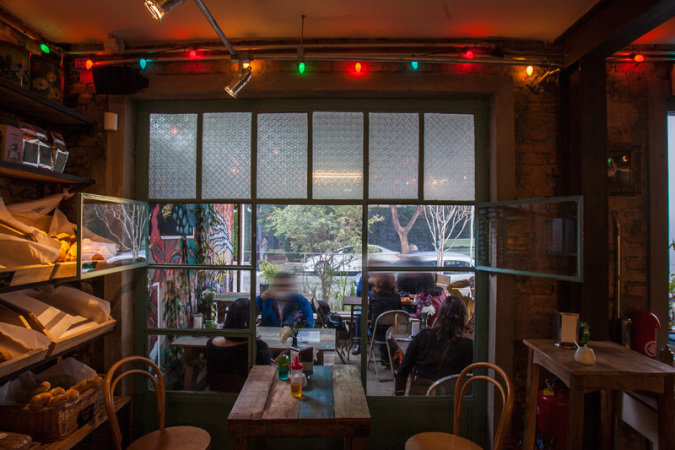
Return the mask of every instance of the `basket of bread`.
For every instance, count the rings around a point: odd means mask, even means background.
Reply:
[[[8,404],[0,405],[0,429],[31,435],[34,441],[51,442],[65,438],[79,427],[93,418],[97,412],[103,409],[102,377],[98,375],[90,376],[84,379],[80,376],[74,380],[66,376],[50,376],[51,381],[45,380],[41,373],[36,377],[31,374],[32,381],[27,379],[19,380],[14,389],[22,390],[13,394],[14,404]],[[70,364],[80,364],[93,372],[93,370],[78,361],[74,360]],[[55,371],[51,368],[52,375]]]

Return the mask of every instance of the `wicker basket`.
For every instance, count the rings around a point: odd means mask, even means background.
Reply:
[[[32,411],[19,406],[0,406],[0,429],[31,435],[34,441],[45,442],[51,442],[63,439],[94,417],[98,411],[102,410],[104,406],[102,387],[96,387],[86,391],[75,401],[56,408],[48,408],[38,411]]]

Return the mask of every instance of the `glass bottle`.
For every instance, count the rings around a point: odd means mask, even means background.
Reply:
[[[290,367],[291,371],[290,377],[291,393],[293,397],[298,398],[302,398],[303,374],[303,365],[299,361],[297,355]]]

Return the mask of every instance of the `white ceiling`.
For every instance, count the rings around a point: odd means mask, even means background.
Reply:
[[[305,15],[305,38],[389,38],[394,39],[417,38],[502,38],[536,40],[552,42],[594,5],[598,0],[346,0],[338,1],[316,0],[203,0],[229,39],[300,38],[301,15]],[[111,32],[130,44],[161,42],[216,40],[216,35],[194,2],[189,0],[166,15],[162,23],[156,22],[147,11],[142,0],[0,0],[0,5],[49,40],[58,43],[103,42]]]

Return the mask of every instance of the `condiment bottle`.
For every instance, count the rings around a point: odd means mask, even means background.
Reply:
[[[290,367],[291,371],[290,377],[291,391],[292,396],[296,398],[302,398],[303,374],[303,365],[299,361],[297,355]]]

